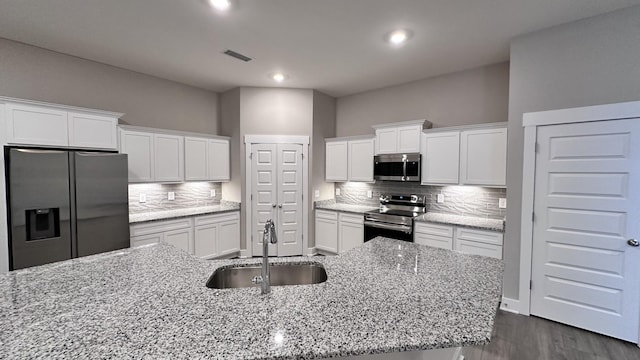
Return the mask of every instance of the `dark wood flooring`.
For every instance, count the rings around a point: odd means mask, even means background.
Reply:
[[[494,333],[491,343],[483,346],[469,347],[463,349],[464,360],[579,360],[640,360],[640,349],[637,345],[544,319],[531,316],[518,315],[502,311],[498,311],[494,328]]]

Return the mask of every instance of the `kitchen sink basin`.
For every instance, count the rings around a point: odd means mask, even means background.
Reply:
[[[274,264],[269,264],[270,270],[270,286],[302,285],[317,284],[327,281],[327,274],[321,263],[286,263],[280,264],[276,263]],[[259,287],[260,283],[254,283],[252,280],[256,277],[261,275],[261,264],[254,266],[227,266],[216,269],[205,284],[209,288],[220,289],[250,287]]]

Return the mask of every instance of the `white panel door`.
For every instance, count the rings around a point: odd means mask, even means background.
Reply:
[[[228,140],[218,139],[210,139],[208,142],[208,178],[212,181],[230,181],[230,145]]]
[[[190,137],[185,137],[185,180],[190,181],[204,181],[208,179],[208,175],[207,166],[208,166],[207,157],[208,153],[207,148],[208,139],[204,138]]]
[[[182,181],[184,178],[184,167],[183,163],[184,159],[184,137],[180,136],[163,134],[154,134],[154,146],[155,150],[154,155],[155,166],[154,173],[154,181]]]
[[[349,148],[348,160],[349,166],[348,173],[349,181],[373,182],[374,162],[374,139],[353,140],[348,142]]]
[[[422,171],[421,184],[458,184],[459,178],[460,131],[442,132],[423,134],[422,147]]]
[[[303,196],[302,145],[298,144],[277,144],[278,162],[277,166],[278,194],[278,222],[276,223],[278,235],[278,256],[283,256],[302,255],[303,225],[302,217],[303,211]]]
[[[640,298],[640,248],[628,245],[628,239],[640,239],[640,119],[631,119],[538,127],[539,150],[536,159],[532,269],[531,315],[532,314],[632,342],[638,342]]]
[[[338,181],[336,182],[348,181],[348,141],[332,141],[326,143],[325,162],[325,179],[327,182],[331,182]]]
[[[269,218],[276,221],[278,200],[277,187],[278,176],[277,175],[277,160],[278,162],[277,147],[275,144],[253,144],[251,157],[252,165],[252,192],[251,196],[252,206],[252,243],[254,256],[261,256],[263,253],[263,246],[262,241],[263,237],[264,225]],[[273,256],[277,255],[277,246],[269,243],[269,255]]]

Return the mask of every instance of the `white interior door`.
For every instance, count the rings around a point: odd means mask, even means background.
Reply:
[[[302,222],[303,206],[302,201],[303,197],[302,148],[302,144],[277,144],[278,158],[278,170],[277,168],[278,192],[278,222],[276,223],[278,235],[278,256],[283,256],[302,255],[303,246],[302,239],[303,229]]]
[[[632,342],[638,342],[640,298],[640,248],[627,244],[630,238],[640,239],[640,119],[629,119],[538,127],[537,138],[539,149],[536,159],[533,250],[532,265],[531,314]]]
[[[276,218],[278,201],[277,184],[278,179],[277,172],[277,167],[278,157],[276,144],[254,144],[252,147],[252,153],[251,157],[252,165],[252,190],[251,190],[253,233],[252,238],[253,256],[262,256],[263,252],[263,246],[262,241],[264,226],[267,220],[271,219],[277,222]],[[277,255],[277,246],[269,243],[269,255]]]

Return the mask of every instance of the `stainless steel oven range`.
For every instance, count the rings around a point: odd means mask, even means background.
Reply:
[[[406,194],[380,194],[380,208],[376,211],[365,213],[364,230],[365,231],[364,242],[368,241],[378,236],[382,236],[412,242],[413,240],[413,219],[426,211],[426,199],[424,195]]]

